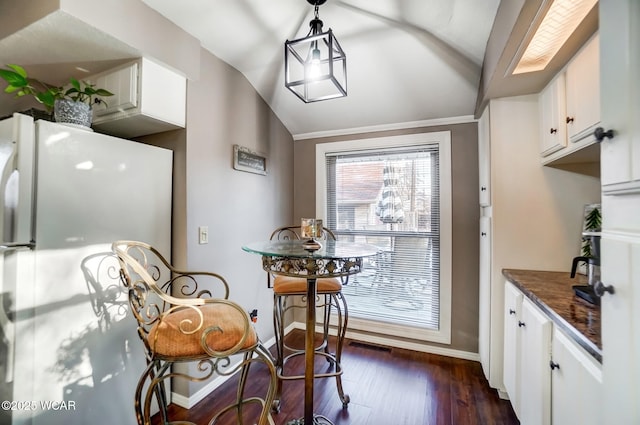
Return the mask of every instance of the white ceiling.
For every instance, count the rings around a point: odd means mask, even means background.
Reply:
[[[347,55],[348,97],[306,104],[284,87],[284,41],[307,35],[309,22],[313,17],[313,6],[305,0],[142,0],[148,5],[201,41],[202,46],[244,74],[292,134],[301,137],[322,133],[473,115],[485,48],[500,0],[329,0],[318,10],[326,31],[330,27]]]

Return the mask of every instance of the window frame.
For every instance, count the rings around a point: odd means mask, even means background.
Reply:
[[[344,153],[398,147],[403,147],[429,145],[437,145],[439,150],[440,186],[440,289],[439,297],[440,326],[438,330],[427,329],[403,325],[396,325],[373,320],[367,320],[356,318],[349,318],[349,329],[388,336],[392,336],[446,344],[451,344],[452,245],[452,222],[451,131],[446,131],[359,139],[316,144],[316,216],[326,222],[327,216],[327,191],[326,154],[331,153]]]

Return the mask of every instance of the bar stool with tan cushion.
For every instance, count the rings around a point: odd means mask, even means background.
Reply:
[[[160,424],[168,423],[166,385],[166,379],[185,379],[195,382],[201,382],[220,375],[230,375],[240,370],[240,378],[235,403],[214,413],[208,423],[215,423],[220,416],[226,413],[236,415],[236,423],[247,423],[242,413],[255,410],[243,408],[247,403],[257,403],[261,408],[257,425],[275,424],[270,413],[274,403],[277,380],[272,356],[260,341],[247,313],[242,307],[228,299],[229,287],[223,276],[210,272],[192,272],[176,270],[155,248],[145,243],[134,241],[117,241],[112,244],[112,250],[119,260],[121,281],[128,292],[131,311],[137,323],[138,334],[144,344],[147,366],[139,379],[134,398],[134,408],[138,425],[151,425],[151,405],[155,396],[160,409]],[[263,362],[270,375],[269,386],[264,397],[244,397],[244,391],[249,375],[249,366],[255,362]],[[232,362],[230,356],[240,353],[241,361]],[[256,423],[256,418],[250,418],[250,423]]]
[[[341,358],[348,319],[348,310],[346,301],[342,293],[342,286],[347,283],[346,277],[344,282],[337,278],[317,278],[318,308],[322,308],[323,312],[318,321],[323,329],[321,341],[315,349],[317,355],[324,356],[331,365],[331,369],[325,373],[316,372],[315,378],[335,377],[339,396],[345,408],[351,399],[344,392],[341,379],[342,373]],[[276,367],[278,382],[275,408],[279,408],[279,404],[283,381],[304,379],[304,372],[287,369],[287,362],[294,357],[304,355],[304,347],[291,347],[284,342],[285,322],[285,315],[293,310],[306,308],[307,282],[305,278],[267,274],[269,287],[273,288],[274,294],[274,311],[273,315],[276,344]],[[287,226],[276,229],[271,235],[270,240],[301,240],[300,226]],[[334,347],[336,352],[331,354],[329,336],[331,328],[335,328],[336,335]],[[323,227],[322,239],[337,239],[332,231]],[[335,323],[331,327],[330,319],[335,309]]]

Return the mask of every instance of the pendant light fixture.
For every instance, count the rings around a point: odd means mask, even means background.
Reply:
[[[314,6],[314,19],[310,21],[310,29],[308,34],[303,38],[285,42],[285,86],[306,103],[307,103],[347,96],[346,83],[346,56],[330,28],[327,32],[323,32],[323,23],[319,18],[319,6],[324,4],[327,0],[307,0],[307,2]]]

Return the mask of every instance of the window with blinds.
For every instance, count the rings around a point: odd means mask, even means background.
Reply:
[[[343,292],[348,301],[350,318],[359,318],[398,325],[435,330],[440,328],[440,226],[440,153],[438,144],[342,152],[325,153],[326,177],[326,219],[328,225],[340,239],[377,245],[380,249],[378,256],[369,258],[364,271],[351,277]]]

